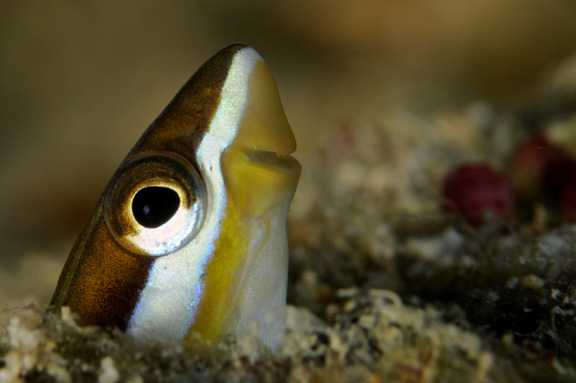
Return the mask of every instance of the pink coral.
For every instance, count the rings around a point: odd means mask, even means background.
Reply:
[[[516,216],[516,198],[512,187],[509,181],[485,164],[463,164],[452,170],[445,178],[442,192],[445,202],[443,206],[445,211],[461,215],[471,226],[478,227],[490,224],[495,222],[494,218],[505,219],[510,219]]]

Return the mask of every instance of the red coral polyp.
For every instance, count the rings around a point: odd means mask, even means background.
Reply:
[[[462,216],[471,226],[478,227],[489,225],[514,218],[516,214],[516,198],[511,184],[508,180],[485,164],[463,164],[452,170],[446,177],[443,184],[442,195],[444,199],[443,206],[444,211]]]

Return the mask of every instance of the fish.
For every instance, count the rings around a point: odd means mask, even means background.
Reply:
[[[240,337],[255,331],[258,342],[273,352],[279,346],[284,326],[283,312],[286,304],[288,263],[287,214],[296,190],[301,171],[300,163],[291,155],[296,149],[296,140],[286,117],[276,84],[268,67],[255,49],[237,42],[221,50],[199,68],[145,132],[122,162],[103,192],[65,263],[50,304],[51,311],[67,306],[77,316],[81,324],[117,328],[137,338],[153,338],[215,345],[231,336]]]

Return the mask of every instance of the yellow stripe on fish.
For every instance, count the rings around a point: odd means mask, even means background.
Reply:
[[[195,333],[207,344],[217,342],[226,336],[248,334],[257,323],[259,341],[274,351],[283,327],[280,313],[286,302],[288,252],[285,225],[286,217],[301,171],[299,163],[290,155],[296,148],[295,139],[285,116],[275,83],[267,66],[255,50],[242,44],[234,44],[220,51],[200,68],[147,130],[122,163],[105,190],[84,230],[74,246],[61,274],[51,305],[55,308],[69,306],[85,324],[118,327],[136,336],[160,336],[170,339],[195,339]]]

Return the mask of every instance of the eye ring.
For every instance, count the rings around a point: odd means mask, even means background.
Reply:
[[[204,183],[194,166],[185,158],[175,153],[155,151],[135,156],[122,166],[113,177],[107,188],[104,200],[104,219],[111,234],[118,244],[127,250],[140,255],[159,256],[170,254],[186,245],[195,237],[203,224],[206,207],[206,193]]]

